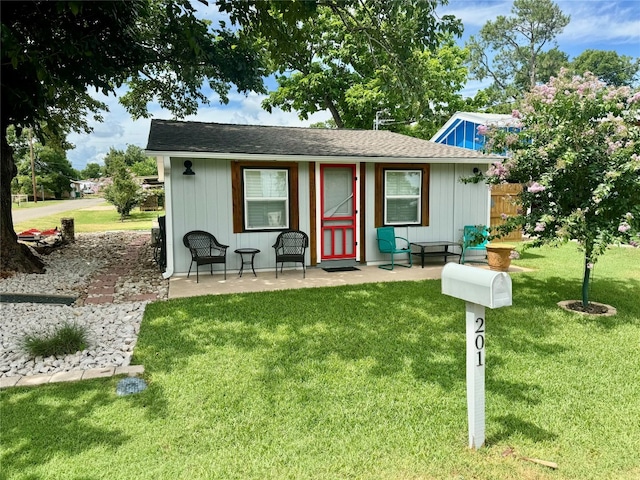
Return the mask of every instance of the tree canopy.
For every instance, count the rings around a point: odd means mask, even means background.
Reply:
[[[71,191],[71,182],[79,177],[79,173],[73,168],[66,155],[66,146],[54,141],[46,142],[33,137],[31,130],[23,130],[21,135],[16,135],[16,129],[12,126],[7,132],[7,139],[14,152],[14,159],[17,169],[17,176],[12,185],[11,193],[33,194],[33,176],[35,176],[36,184],[43,190],[38,190],[38,194],[45,193],[52,195],[56,198],[62,198],[64,194]],[[33,172],[31,164],[33,154]]]
[[[483,93],[489,106],[512,102],[521,97],[522,90],[529,91],[541,81],[546,81],[551,75],[555,75],[566,62],[566,55],[556,49],[555,39],[563,30],[570,20],[552,0],[514,0],[510,16],[499,15],[495,21],[488,21],[482,28],[478,36],[471,36],[468,42],[470,72],[476,80],[490,79],[493,84]]]
[[[107,106],[91,98],[88,88],[112,95],[118,87],[127,84],[130,89],[121,102],[134,117],[148,116],[147,105],[152,98],[179,117],[195,113],[199,103],[210,102],[200,89],[207,83],[224,102],[232,83],[241,91],[263,91],[263,68],[259,50],[222,25],[214,28],[207,22],[196,18],[194,8],[188,0],[133,0],[125,2],[38,1],[1,3],[1,106],[0,110],[2,145],[0,168],[0,214],[1,268],[7,270],[42,271],[42,265],[26,247],[18,244],[11,216],[10,185],[17,172],[6,134],[9,125],[15,125],[18,130],[27,127],[36,129],[47,128],[52,138],[63,139],[70,130],[88,131],[87,115],[98,116]]]
[[[621,55],[614,51],[609,51],[588,49],[583,52],[571,62],[571,66],[574,71],[579,74],[590,72],[594,74],[602,81],[609,85],[616,86],[632,86],[637,79],[640,68],[640,58],[633,59],[632,57]]]
[[[484,126],[478,132],[487,136],[487,149],[494,152],[509,152],[508,161],[494,165],[487,174],[489,183],[516,182],[525,186],[521,195],[522,213],[506,219],[506,223],[498,228],[498,235],[520,227],[533,240],[528,245],[533,247],[576,240],[584,251],[583,306],[587,305],[590,273],[599,256],[613,243],[622,242],[637,246],[640,241],[640,131],[640,91],[634,91],[628,87],[609,87],[590,73],[576,77],[564,69],[560,76],[534,88],[525,98],[520,108],[512,113],[520,122],[519,132]]]
[[[111,183],[106,186],[104,190],[104,198],[110,203],[115,206],[117,211],[120,215],[121,221],[124,221],[125,217],[129,216],[132,209],[138,205],[142,199],[142,187],[134,180],[133,175],[126,163],[124,155],[118,155],[112,148],[110,161],[106,166],[107,172],[111,179]]]
[[[276,44],[269,49],[272,67],[277,71],[278,88],[262,103],[268,111],[277,106],[287,111],[296,110],[303,120],[316,111],[329,110],[337,128],[371,128],[378,112],[395,123],[425,122],[433,128],[464,103],[459,93],[466,79],[465,52],[453,43],[453,37],[462,31],[460,21],[450,16],[438,18],[434,9],[442,2],[403,0],[391,2],[353,2],[345,7],[331,3],[317,8],[316,15],[289,26],[289,37],[297,39],[297,43]]]

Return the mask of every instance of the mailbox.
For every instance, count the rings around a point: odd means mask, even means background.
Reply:
[[[491,308],[498,308],[512,305],[512,285],[510,276],[503,272],[499,272],[447,262],[442,272],[442,293],[451,296],[476,304]]]

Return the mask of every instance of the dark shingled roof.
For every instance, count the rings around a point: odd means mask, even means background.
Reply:
[[[493,158],[476,151],[450,146],[382,130],[317,129],[296,127],[242,125],[162,120],[152,120],[151,127],[146,150],[150,152],[199,152],[203,153],[307,156],[360,157],[447,159],[476,159],[484,163]]]

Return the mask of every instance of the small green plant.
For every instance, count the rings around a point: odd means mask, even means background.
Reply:
[[[481,245],[486,241],[491,239],[490,233],[488,227],[485,225],[475,225],[473,229],[469,228],[470,229],[465,228],[465,229],[461,243],[463,244],[465,248]]]
[[[71,354],[85,349],[88,344],[86,328],[76,324],[64,323],[56,328],[53,334],[27,335],[24,340],[23,344],[28,353],[34,357],[39,356],[46,357],[54,355],[57,356]]]

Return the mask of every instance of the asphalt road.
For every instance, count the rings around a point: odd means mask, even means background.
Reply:
[[[74,199],[51,205],[47,205],[40,207],[22,209],[16,208],[12,209],[13,223],[16,224],[46,216],[65,213],[66,211],[92,207],[102,204],[106,201],[102,198],[89,198],[87,199]]]

